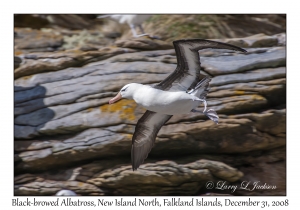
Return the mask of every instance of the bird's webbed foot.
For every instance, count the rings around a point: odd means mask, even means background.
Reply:
[[[150,35],[145,33],[143,34],[141,34],[135,35],[135,38],[141,37],[145,36],[150,37]]]
[[[219,118],[215,110],[211,109],[207,110],[209,111],[203,112],[208,118],[209,118],[217,124],[218,124]]]
[[[211,109],[210,109],[207,111],[203,111],[203,112],[193,109],[192,108],[191,112],[196,113],[202,113],[208,117],[210,119],[217,124],[218,124],[219,118],[215,110]]]
[[[156,36],[148,35],[150,34],[144,33],[146,34],[141,34],[133,36],[136,38],[141,37],[146,37],[152,39],[160,39],[160,37]]]

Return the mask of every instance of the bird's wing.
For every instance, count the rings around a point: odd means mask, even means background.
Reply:
[[[171,74],[164,80],[157,85],[157,88],[162,90],[177,91],[186,91],[189,89],[194,89],[200,79],[200,59],[198,51],[204,49],[209,48],[222,49],[226,49],[244,52],[246,52],[246,50],[236,46],[224,43],[213,41],[201,39],[186,39],[182,40],[177,40],[173,42],[176,54],[177,60],[177,67],[173,73]]]
[[[206,99],[207,93],[208,95],[209,87],[209,83],[211,80],[212,79],[208,76],[205,76],[196,86],[193,90],[192,90],[187,93],[194,95],[199,98],[202,99]]]
[[[192,39],[188,40],[178,40],[173,42],[177,58],[177,67],[173,73],[160,83],[153,88],[164,90],[175,91],[186,91],[189,89],[194,89],[200,80],[200,64],[198,51],[206,48],[229,49],[243,52],[247,52],[241,48],[227,44],[218,42],[200,39]],[[158,132],[163,125],[173,116],[161,114],[147,110],[143,116],[139,120],[136,126],[132,141],[132,149],[131,153],[132,165],[133,170],[136,170],[144,161],[147,157],[153,146]],[[204,81],[200,89],[202,88],[203,97],[206,97],[208,85]],[[211,80],[207,79],[208,83]]]
[[[172,116],[173,115],[169,115],[161,114],[147,110],[143,116],[139,119],[135,129],[135,131],[133,135],[132,142],[131,158],[132,162],[132,169],[135,170],[142,164],[147,157],[153,146],[158,132],[161,128]]]

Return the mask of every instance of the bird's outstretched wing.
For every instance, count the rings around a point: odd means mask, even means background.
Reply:
[[[177,40],[173,42],[176,54],[177,60],[177,66],[174,72],[171,74],[164,80],[157,85],[157,88],[162,90],[179,91],[186,91],[189,89],[193,89],[200,80],[200,59],[198,51],[204,49],[208,48],[221,49],[227,49],[237,51],[246,52],[246,50],[236,46],[224,43],[213,41],[201,39],[186,39],[182,40]]]
[[[189,89],[194,89],[200,80],[200,60],[198,52],[199,50],[209,48],[234,50],[236,51],[247,52],[243,49],[232,45],[219,42],[200,39],[187,39],[185,40],[178,40],[173,42],[177,59],[177,67],[173,73],[171,74],[164,80],[154,87],[155,88],[163,90],[176,91],[186,91]],[[132,141],[132,149],[131,153],[132,165],[133,170],[136,170],[144,161],[147,157],[153,146],[158,132],[163,125],[173,116],[171,115],[165,115],[147,110],[143,116],[139,120],[136,126]],[[203,95],[198,95],[205,98],[208,91],[208,84],[203,83],[201,88],[203,88]],[[209,82],[211,80],[205,79]]]
[[[136,126],[134,134],[133,133],[132,144],[131,156],[132,164],[132,169],[135,170],[142,164],[147,157],[153,146],[158,132],[161,128],[172,116],[173,115],[169,115],[161,114],[147,110],[144,115],[140,118]]]

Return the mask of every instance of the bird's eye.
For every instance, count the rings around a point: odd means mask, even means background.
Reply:
[[[127,88],[121,89],[121,92],[123,92],[129,87],[125,87]]]

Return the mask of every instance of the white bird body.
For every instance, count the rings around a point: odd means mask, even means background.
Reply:
[[[130,84],[130,88],[134,88],[132,99],[138,104],[151,111],[163,114],[171,115],[182,114],[186,114],[191,112],[191,110],[199,106],[201,102],[199,98],[193,95],[187,93],[183,91],[179,91],[175,92],[165,91],[153,88],[151,86],[134,83]]]
[[[152,16],[150,15],[109,15],[109,17],[116,20],[121,24],[127,23],[128,24],[139,25],[141,24],[146,20]]]
[[[70,190],[61,190],[55,194],[58,196],[75,196],[78,195],[74,192]]]
[[[98,18],[110,18],[117,21],[121,24],[123,24],[127,23],[130,27],[134,37],[138,37],[148,35],[147,33],[146,35],[142,26],[142,23],[146,20],[152,16],[153,15],[145,15],[139,14],[135,14],[133,15],[106,15],[98,16]],[[136,25],[137,26],[139,27],[142,34],[140,34],[138,35],[135,29]]]

